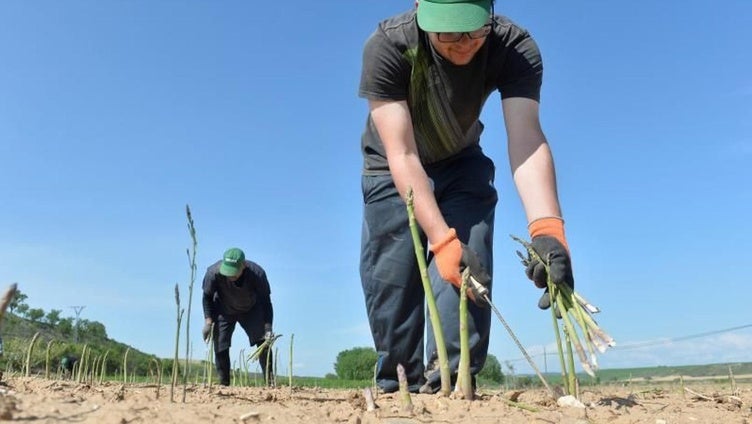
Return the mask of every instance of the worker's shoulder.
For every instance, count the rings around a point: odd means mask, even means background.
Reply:
[[[493,29],[495,36],[502,39],[513,40],[521,38],[532,38],[530,32],[524,27],[518,24],[507,16],[501,15],[494,15],[493,20],[494,22]]]
[[[222,260],[218,260],[207,268],[206,273],[209,274],[215,275],[219,272],[219,268],[222,262]]]
[[[397,15],[395,15],[383,20],[379,24],[379,28],[384,31],[404,30],[405,28],[409,29],[416,25],[416,15],[415,10],[411,10]]]
[[[417,43],[418,37],[418,30],[415,9],[398,15],[393,16],[384,20],[379,23],[378,28],[374,33],[371,38],[378,35],[382,36],[391,43],[399,47],[405,48]]]
[[[253,261],[246,259],[245,261],[245,265],[248,270],[257,275],[265,275],[265,270],[257,263]]]

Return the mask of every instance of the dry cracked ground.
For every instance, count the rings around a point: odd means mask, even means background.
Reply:
[[[403,409],[400,397],[394,394],[379,394],[375,400],[376,409],[370,411],[362,390],[344,390],[282,387],[273,389],[242,387],[223,388],[198,386],[176,387],[172,394],[168,385],[78,384],[74,382],[36,378],[11,377],[4,380],[0,388],[0,420],[34,423],[160,423],[390,423],[395,424],[418,423],[570,423],[575,424],[598,423],[647,423],[654,424],[695,423],[752,424],[752,382],[737,385],[694,382],[684,385],[674,383],[649,385],[607,386],[583,389],[580,395],[581,406],[561,406],[543,390],[536,389],[510,392],[482,390],[475,401],[421,394],[412,396],[412,410]]]

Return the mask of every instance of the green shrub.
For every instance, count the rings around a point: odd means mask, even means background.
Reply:
[[[334,367],[337,375],[340,379],[353,380],[366,380],[372,378],[375,364],[378,358],[376,351],[372,348],[360,347],[355,348],[343,351],[338,354]]]

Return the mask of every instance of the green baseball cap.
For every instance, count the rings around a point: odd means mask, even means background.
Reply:
[[[489,17],[493,0],[477,0],[473,1],[463,0],[419,0],[417,8],[417,19],[419,27],[423,30],[429,32],[467,32],[477,30],[487,23]]]
[[[219,269],[220,274],[226,276],[231,277],[238,274],[245,262],[245,254],[240,248],[230,248],[224,253],[222,262]]]

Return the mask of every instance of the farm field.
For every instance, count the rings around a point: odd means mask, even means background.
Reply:
[[[721,423],[752,424],[752,383],[740,383],[734,391],[728,382],[707,382],[685,381],[685,385],[652,383],[648,384],[608,385],[583,388],[580,397],[585,407],[558,406],[541,388],[506,392],[485,389],[479,392],[479,398],[472,402],[433,395],[412,395],[413,413],[401,411],[399,396],[392,394],[381,394],[376,397],[376,410],[368,412],[362,389],[327,389],[307,387],[282,387],[271,389],[252,387],[209,387],[188,385],[184,404],[182,387],[176,387],[171,401],[169,385],[104,383],[91,385],[67,381],[27,377],[10,377],[0,387],[0,420],[41,423],[73,422],[78,423],[333,423],[507,423],[642,423],[659,424],[682,423]],[[537,410],[533,412],[508,404],[510,398]]]

